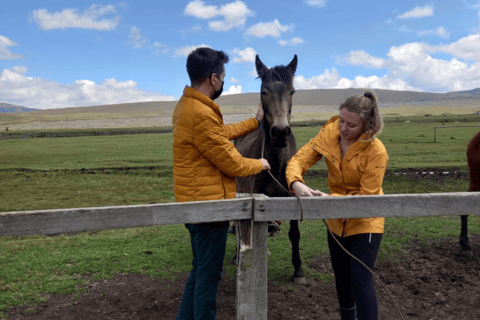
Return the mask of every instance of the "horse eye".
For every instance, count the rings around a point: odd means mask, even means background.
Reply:
[[[267,92],[265,91],[261,91],[261,95],[263,96],[267,95]]]
[[[292,95],[297,91],[294,90],[292,90],[291,95]]]

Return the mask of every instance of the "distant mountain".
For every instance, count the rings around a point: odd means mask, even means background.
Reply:
[[[379,101],[384,105],[405,104],[423,101],[451,100],[456,99],[480,99],[480,88],[467,91],[463,91],[443,93],[418,92],[412,91],[400,91],[380,89],[371,89],[375,93]],[[297,90],[293,98],[294,105],[313,106],[338,106],[349,97],[363,94],[365,89],[350,88],[352,89],[325,89]],[[239,94],[223,96],[215,101],[221,106],[253,106],[257,105],[260,98],[260,93],[245,93]]]
[[[28,108],[20,106],[18,106],[6,103],[0,103],[0,113],[10,113],[28,111],[35,111],[39,109]]]
[[[28,111],[34,111],[37,116],[47,115],[53,115],[79,113],[119,113],[134,114],[138,116],[142,114],[166,114],[170,115],[178,101],[150,101],[148,102],[124,103],[117,104],[82,107],[75,107],[43,110],[27,108],[4,103],[0,103],[0,113],[6,113]],[[437,101],[471,99],[480,99],[480,88],[476,88],[468,91],[459,91],[444,93],[417,92],[415,91],[400,91],[380,89],[371,89],[377,96],[380,103],[385,106],[404,105],[413,104],[430,101]],[[352,88],[348,89],[323,89],[297,90],[293,98],[294,105],[299,106],[338,106],[349,97],[363,94],[365,89]],[[258,106],[260,99],[260,92],[245,93],[221,96],[215,102],[222,107],[238,107],[238,113],[246,112],[241,107],[247,107]]]

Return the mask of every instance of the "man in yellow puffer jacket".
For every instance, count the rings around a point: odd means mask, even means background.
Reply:
[[[271,169],[266,159],[254,159],[244,158],[230,142],[256,129],[264,116],[260,107],[256,119],[252,118],[236,124],[224,125],[220,107],[213,101],[222,94],[225,75],[224,64],[228,62],[228,56],[222,51],[218,51],[208,48],[198,48],[187,57],[187,69],[191,82],[191,87],[187,86],[174,111],[173,118],[174,135],[173,150],[174,189],[176,202],[230,199],[236,197],[235,177],[241,177],[258,174],[263,170]],[[190,233],[193,256],[193,268],[185,287],[177,319],[216,319],[216,294],[223,266],[229,223],[226,221],[213,223],[185,224]]]

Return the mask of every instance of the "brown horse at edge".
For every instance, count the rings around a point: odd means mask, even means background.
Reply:
[[[469,170],[469,187],[468,191],[473,192],[480,191],[480,131],[472,138],[467,147],[467,159]],[[461,215],[461,227],[460,244],[462,253],[468,256],[473,256],[469,242],[468,235],[468,215]]]

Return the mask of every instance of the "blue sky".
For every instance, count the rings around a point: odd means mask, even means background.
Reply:
[[[97,105],[145,101],[177,100],[189,81],[185,67],[186,55],[197,46],[207,46],[229,53],[230,61],[226,66],[225,94],[258,92],[260,84],[253,65],[256,53],[268,67],[289,63],[296,53],[299,60],[295,80],[295,89],[348,88],[362,88],[443,92],[465,90],[480,87],[480,0],[397,1],[283,0],[251,1],[247,0],[137,1],[131,2],[89,1],[0,1],[0,102],[42,109]]]

